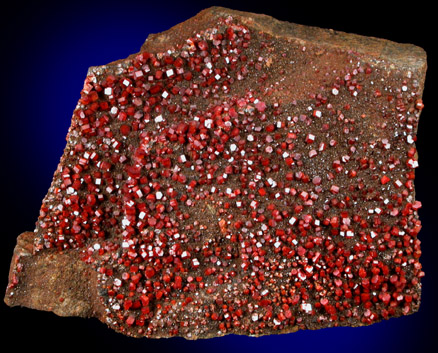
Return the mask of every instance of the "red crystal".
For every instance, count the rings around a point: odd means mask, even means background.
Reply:
[[[121,134],[125,136],[128,136],[131,131],[131,127],[129,125],[123,124],[122,126],[121,124],[120,130]]]
[[[387,183],[391,180],[390,179],[388,176],[384,175],[381,179],[381,184],[385,185]]]

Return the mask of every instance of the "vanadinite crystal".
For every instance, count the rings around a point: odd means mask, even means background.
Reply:
[[[135,337],[160,337],[181,336],[189,339],[213,337],[232,333],[254,336],[336,326],[360,326],[416,312],[420,306],[421,276],[418,210],[422,204],[415,200],[413,180],[418,163],[415,145],[426,66],[426,53],[416,46],[276,21],[271,17],[213,7],[163,33],[150,36],[139,53],[108,65],[90,68],[68,132],[66,148],[42,205],[35,231],[21,234],[14,254],[5,300],[10,306],[20,305],[64,315],[95,316],[118,332]]]

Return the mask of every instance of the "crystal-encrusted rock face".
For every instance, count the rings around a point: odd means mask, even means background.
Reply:
[[[27,246],[17,245],[5,300],[11,305],[24,305],[65,315],[95,316],[119,332],[132,336],[204,338],[229,334],[260,335],[336,326],[359,326],[415,312],[419,308],[421,283],[420,242],[416,237],[421,227],[417,212],[422,203],[415,200],[413,180],[418,166],[415,144],[426,65],[424,52],[417,47],[283,23],[265,16],[213,8],[168,31],[147,40],[140,53],[112,64],[90,68],[68,134],[66,147],[42,206],[34,234],[25,236]],[[45,302],[26,298],[23,289],[42,281],[38,266],[47,266],[59,293]],[[71,268],[67,279],[63,277],[63,267]],[[32,287],[36,298],[45,290]]]

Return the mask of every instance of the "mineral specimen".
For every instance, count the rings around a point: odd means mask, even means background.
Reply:
[[[116,331],[133,337],[161,337],[180,336],[189,339],[214,337],[231,333],[255,336],[337,326],[368,325],[381,320],[413,313],[420,307],[421,276],[418,210],[422,204],[415,200],[413,181],[418,163],[415,145],[426,67],[426,54],[417,46],[282,22],[267,16],[213,7],[161,34],[150,35],[138,54],[107,65],[90,68],[68,132],[65,150],[42,205],[35,231],[20,234],[12,261],[5,301],[11,306],[20,305],[64,315],[96,317]]]

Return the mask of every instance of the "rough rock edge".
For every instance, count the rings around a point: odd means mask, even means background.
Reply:
[[[373,63],[385,66],[389,69],[396,69],[404,71],[416,71],[420,80],[421,94],[423,88],[427,66],[427,56],[425,50],[418,46],[407,43],[399,43],[382,38],[378,38],[311,26],[297,24],[279,20],[267,15],[240,11],[214,6],[201,11],[195,16],[160,33],[150,34],[142,46],[139,52],[161,53],[173,48],[177,45],[182,43],[193,34],[215,23],[217,18],[231,16],[243,24],[254,30],[267,33],[278,38],[286,38],[299,41],[303,45],[309,44],[328,49],[337,48],[352,51],[363,55],[363,59]],[[91,66],[87,72],[93,73],[109,66],[116,65],[135,57],[139,53],[135,53],[123,59],[101,66]]]
[[[14,283],[14,277],[18,279],[18,285],[12,289],[8,286],[5,298],[6,304],[10,306],[22,306],[38,310],[51,311],[60,316],[98,317],[104,314],[104,309],[99,303],[95,285],[97,278],[95,271],[80,260],[76,251],[59,252],[55,250],[48,250],[35,254],[33,250],[34,232],[25,232],[18,236],[11,263],[9,275],[9,284]]]
[[[426,51],[416,45],[398,43],[384,39],[365,36],[281,21],[266,15],[239,11],[218,7],[212,7],[202,11],[195,16],[163,32],[156,34],[150,34],[141,48],[140,52],[160,53],[169,50],[182,43],[193,34],[214,24],[217,18],[231,16],[253,30],[267,33],[275,37],[297,41],[303,46],[310,45],[328,49],[338,48],[361,54],[362,59],[389,71],[413,71],[419,79],[419,98],[422,95],[427,67]],[[105,309],[99,301],[96,285],[97,277],[92,268],[84,264],[79,258],[77,250],[69,250],[61,253],[51,249],[36,253],[33,248],[34,232],[25,232],[18,236],[10,268],[8,285],[4,301],[9,306],[22,306],[38,310],[49,311],[61,316],[95,317],[105,323]],[[125,59],[118,60],[106,65],[89,67],[88,74],[98,74],[104,72],[107,68],[117,66],[138,55],[136,52]],[[296,325],[270,334],[280,334],[298,331],[300,327]],[[189,339],[208,338],[222,336],[229,333],[222,334],[212,332],[202,337],[193,336]],[[416,312],[419,307],[413,307],[411,312]],[[339,326],[352,326],[346,322]],[[169,336],[154,336],[154,338],[164,338]],[[11,286],[15,282],[19,283],[15,286]],[[421,290],[420,282],[417,289]]]

